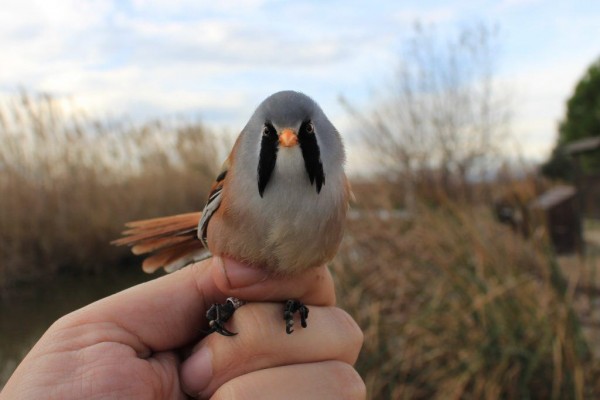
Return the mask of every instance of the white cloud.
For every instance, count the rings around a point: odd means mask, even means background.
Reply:
[[[151,10],[155,13],[170,14],[182,12],[188,14],[200,11],[205,12],[212,12],[216,11],[228,13],[229,12],[243,12],[254,11],[264,5],[268,1],[264,0],[236,0],[222,1],[200,0],[133,0],[132,3],[136,10]]]
[[[336,100],[341,93],[357,104],[365,104],[370,89],[384,86],[392,75],[402,35],[410,31],[414,20],[450,27],[478,16],[495,20],[516,39],[508,44],[517,48],[509,62],[512,67],[501,78],[514,86],[514,128],[527,156],[544,158],[554,142],[556,122],[562,116],[564,101],[597,48],[589,31],[598,32],[597,13],[556,12],[535,0],[505,0],[495,9],[467,1],[439,4],[375,1],[368,7],[357,1],[307,2],[284,2],[264,0],[213,1],[171,0],[91,0],[83,2],[75,0],[5,0],[0,15],[0,46],[3,56],[0,72],[0,90],[6,92],[22,85],[34,91],[44,91],[71,98],[91,114],[128,115],[139,118],[185,113],[203,115],[207,120],[237,131],[257,104],[270,92],[286,88],[302,90],[316,98],[341,130],[352,135],[352,124]],[[517,24],[513,10],[544,10],[544,20],[535,26]],[[363,162],[353,141],[349,146],[353,164]],[[526,53],[528,49],[535,49],[535,56]]]
[[[566,102],[571,95],[576,85],[590,62],[590,58],[583,54],[579,55],[573,54],[572,57],[553,56],[548,59],[531,60],[520,68],[503,78],[514,94],[514,108],[513,129],[516,137],[520,144],[525,156],[537,160],[542,160],[547,158],[555,144],[557,136],[557,129],[559,121],[564,118]]]
[[[111,9],[102,2],[89,1],[84,3],[75,1],[50,2],[31,0],[3,3],[0,15],[0,47],[5,55],[0,70],[0,83],[7,85],[13,84],[36,85],[42,77],[51,75],[66,68],[76,71],[83,71],[89,63],[97,61],[99,55],[93,52],[94,43],[90,34],[102,24],[102,18]]]
[[[457,15],[456,11],[456,7],[453,7],[450,3],[443,6],[439,6],[433,9],[428,9],[413,7],[414,8],[406,7],[393,14],[395,20],[405,25],[411,25],[416,22],[419,22],[427,25],[432,24],[440,24],[447,23],[456,19]]]
[[[502,0],[499,5],[500,8],[507,8],[518,7],[539,3],[542,1],[540,0]]]

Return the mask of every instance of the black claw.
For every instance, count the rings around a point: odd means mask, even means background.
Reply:
[[[293,328],[294,322],[293,318],[295,313],[298,312],[300,316],[301,321],[301,325],[304,329],[308,326],[306,321],[308,317],[309,309],[301,302],[297,300],[287,300],[285,305],[284,312],[284,319],[286,322],[286,333],[291,334],[294,330]]]
[[[215,332],[220,334],[224,336],[233,336],[237,335],[237,332],[232,332],[226,329],[225,327],[221,326],[217,326],[217,324],[213,324],[215,325],[206,333],[209,334]]]
[[[299,310],[299,312],[301,319],[301,325],[304,329],[305,328],[307,327],[307,323],[308,313],[309,312],[308,308],[304,305],[302,305]]]
[[[224,304],[213,304],[206,314],[209,324],[209,330],[204,333],[209,334],[215,332],[225,336],[236,336],[237,332],[232,332],[225,328],[224,324],[232,317],[236,309],[242,306],[244,302],[234,298],[228,298]],[[294,330],[294,314],[298,313],[300,317],[301,327],[307,328],[307,321],[309,310],[303,303],[297,300],[288,300],[285,304],[284,313],[283,317],[286,322],[286,333],[291,334]]]
[[[207,335],[215,332],[225,336],[234,336],[238,334],[227,330],[224,325],[233,315],[236,309],[242,306],[244,302],[234,298],[228,298],[224,304],[213,304],[207,312],[206,317],[209,322],[209,330],[205,332]]]

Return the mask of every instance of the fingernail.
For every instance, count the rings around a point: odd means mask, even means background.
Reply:
[[[190,395],[195,397],[208,387],[212,378],[212,353],[208,347],[202,347],[202,348],[190,356],[184,363],[181,369],[181,375],[183,390]]]
[[[235,289],[250,286],[266,279],[267,275],[264,271],[242,263],[227,258],[213,257],[213,261],[222,271],[228,282],[230,288]]]

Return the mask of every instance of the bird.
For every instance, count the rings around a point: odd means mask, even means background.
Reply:
[[[237,138],[213,184],[202,212],[194,212],[127,223],[123,236],[111,243],[117,245],[129,245],[134,255],[149,254],[142,265],[144,271],[150,273],[162,268],[167,272],[171,272],[214,255],[231,258],[264,270],[272,277],[294,276],[308,269],[323,265],[334,257],[342,240],[351,190],[345,171],[345,151],[341,135],[315,101],[301,92],[287,90],[273,93],[260,103]],[[213,304],[206,314],[210,328],[208,333],[216,332],[228,336],[237,334],[226,329],[224,325],[238,308],[246,302],[242,299],[228,298],[224,304]],[[300,300],[292,299],[285,302],[284,315],[288,335],[293,332],[293,315],[299,313],[302,327],[307,327],[308,309]]]

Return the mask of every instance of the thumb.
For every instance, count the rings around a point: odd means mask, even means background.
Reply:
[[[276,275],[259,268],[252,266],[227,258],[215,256],[212,261],[211,270],[212,279],[218,291],[232,297],[248,301],[284,301],[288,299],[298,299],[308,304],[323,306],[330,306],[335,304],[335,293],[333,279],[326,266],[309,268],[297,274],[291,275]]]

